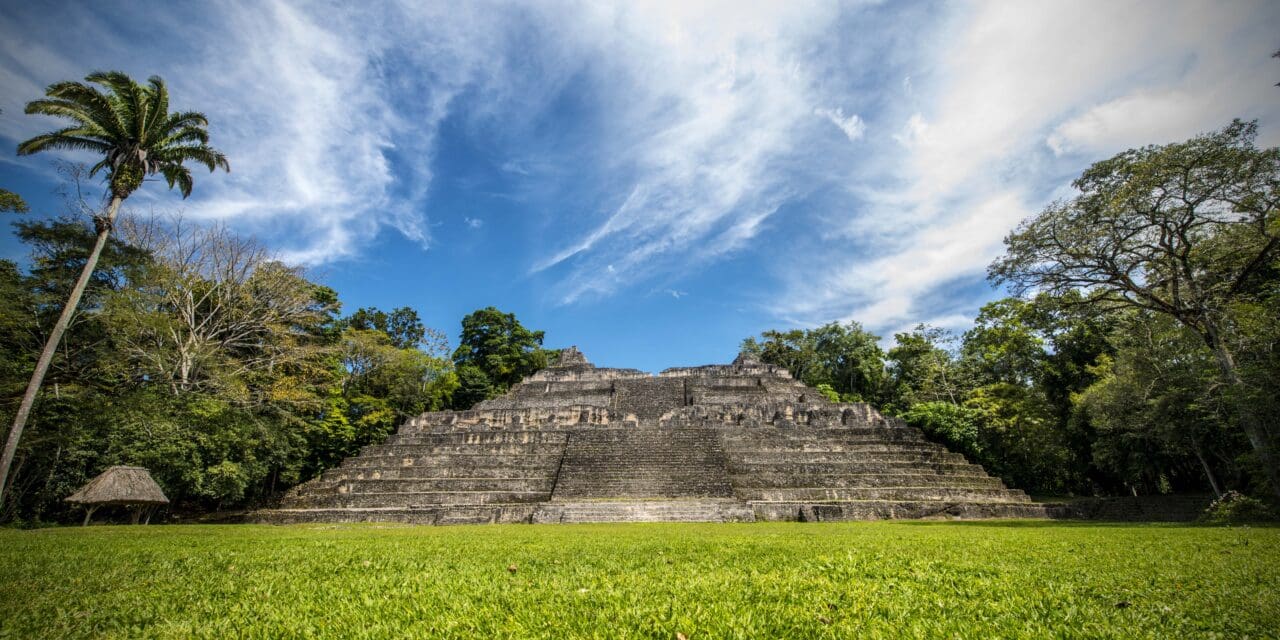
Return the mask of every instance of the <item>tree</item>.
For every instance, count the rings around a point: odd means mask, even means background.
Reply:
[[[133,247],[147,252],[152,260],[133,277],[133,286],[108,298],[103,312],[132,371],[165,385],[175,394],[195,390],[218,390],[227,395],[251,388],[244,380],[256,372],[277,370],[310,356],[317,336],[303,337],[327,323],[336,321],[337,298],[306,279],[302,269],[272,260],[266,249],[255,241],[233,235],[223,225],[193,226],[176,217],[170,219],[126,220],[120,235]]]
[[[927,402],[945,402],[955,405],[963,400],[968,386],[952,354],[945,347],[955,341],[954,335],[940,328],[919,324],[911,332],[895,334],[895,344],[887,353],[888,368],[892,387],[889,397],[889,409],[905,411],[915,404]]]
[[[19,156],[57,149],[96,152],[103,157],[92,169],[92,175],[104,170],[110,198],[105,214],[95,218],[97,237],[83,269],[40,356],[17,411],[0,460],[0,496],[1,500],[17,444],[54,354],[96,266],[122,204],[149,175],[162,174],[170,188],[177,186],[184,198],[190,195],[193,184],[190,170],[183,165],[188,161],[200,163],[212,172],[218,167],[230,171],[225,155],[208,145],[207,118],[199,112],[169,112],[169,95],[163,80],[153,75],[144,87],[122,72],[95,72],[84,78],[88,84],[70,81],[57,83],[46,88],[47,98],[29,102],[25,112],[72,120],[71,126],[26,140],[18,145]],[[106,88],[105,93],[90,84]]]
[[[828,385],[844,401],[867,401],[878,399],[884,389],[885,377],[884,353],[878,345],[879,337],[865,330],[856,321],[843,324],[833,322],[814,329],[795,329],[787,331],[768,330],[761,333],[759,342],[754,338],[748,338],[742,342],[741,350],[757,357],[762,361],[785,368],[796,378],[812,386]]]
[[[488,396],[502,393],[525,377],[547,366],[547,352],[541,348],[544,331],[532,331],[526,328],[510,313],[503,313],[493,306],[473,312],[463,318],[459,347],[454,352],[453,357],[462,386],[455,396],[460,404],[455,405],[464,409],[472,405],[467,403],[483,392]],[[477,372],[483,375],[488,384],[484,384],[476,377]],[[475,371],[463,369],[471,366]]]
[[[1127,314],[1121,329],[1115,332],[1116,352],[1102,358],[1094,368],[1098,380],[1074,398],[1079,411],[1097,428],[1098,436],[1094,446],[1095,463],[1118,476],[1133,491],[1156,492],[1166,488],[1200,490],[1205,480],[1217,495],[1224,493],[1223,470],[1233,472],[1235,454],[1246,447],[1236,432],[1223,429],[1224,408],[1212,356],[1199,341],[1199,337],[1167,316],[1144,312]]]
[[[18,194],[4,189],[0,189],[0,212],[9,212],[24,213],[29,210],[28,205]]]
[[[1231,306],[1251,301],[1275,274],[1280,241],[1280,148],[1258,149],[1255,145],[1256,123],[1236,121],[1224,129],[1179,143],[1130,150],[1090,166],[1073,184],[1081,193],[1070,200],[1057,202],[1021,224],[1005,240],[1007,253],[991,265],[989,274],[994,283],[1008,283],[1019,293],[1034,289],[1060,294],[1081,290],[1091,306],[1102,309],[1129,308],[1167,315],[1194,332],[1211,352],[1223,383],[1231,390],[1236,422],[1249,440],[1273,492],[1280,497],[1280,470],[1273,452],[1274,434],[1249,400],[1259,392],[1242,376],[1235,349],[1237,325],[1232,321]]]
[[[363,330],[375,330],[386,334],[395,348],[402,349],[415,348],[423,346],[431,356],[447,357],[447,339],[439,331],[425,327],[415,310],[409,307],[399,307],[388,313],[374,307],[367,307],[358,310],[346,319],[346,325],[352,329]]]

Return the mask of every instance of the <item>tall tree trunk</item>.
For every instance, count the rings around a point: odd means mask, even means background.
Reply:
[[[1220,372],[1230,387],[1234,396],[1231,403],[1242,428],[1260,462],[1273,494],[1280,498],[1280,472],[1272,450],[1270,437],[1246,395],[1246,385],[1239,373],[1233,356],[1215,327],[1210,327],[1205,338],[1213,352]]]
[[[2,504],[10,470],[19,440],[52,359],[75,312],[102,253],[123,199],[113,195],[105,218],[97,221],[97,237],[94,245],[62,311],[40,355],[9,432],[0,461],[0,504]]]
[[[1213,491],[1218,498],[1222,497],[1222,492],[1212,472],[1211,468],[1203,454],[1200,444],[1195,438],[1191,438],[1191,447],[1194,454],[1200,462]]]

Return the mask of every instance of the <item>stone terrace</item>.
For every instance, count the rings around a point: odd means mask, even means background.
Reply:
[[[840,520],[895,518],[1046,517],[1047,510],[959,455],[925,439],[919,431],[864,404],[833,404],[783,369],[740,356],[733,364],[669,369],[655,376],[633,369],[594,368],[576,348],[568,348],[556,365],[535,373],[503,396],[482,402],[470,411],[428,413],[406,422],[395,435],[289,492],[280,508],[256,512],[253,519],[261,522],[386,521],[436,524],[514,522]]]

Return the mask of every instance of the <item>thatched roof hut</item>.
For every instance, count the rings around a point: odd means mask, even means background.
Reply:
[[[87,508],[85,524],[87,524],[94,510],[103,505],[126,505],[134,508],[133,520],[136,524],[143,507],[149,508],[169,502],[146,468],[131,466],[112,466],[64,500],[83,505]]]

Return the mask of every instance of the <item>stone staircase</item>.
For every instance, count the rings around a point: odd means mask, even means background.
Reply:
[[[570,434],[554,493],[554,500],[688,498],[732,498],[734,494],[727,471],[727,461],[718,432],[711,429],[632,428],[628,429],[589,429]]]
[[[469,411],[429,413],[406,422],[395,435],[288,492],[279,508],[256,512],[250,519],[263,522],[382,521],[434,524],[533,522],[595,522],[804,520],[808,521],[901,518],[1046,517],[1050,512],[955,453],[925,439],[920,432],[863,404],[831,404],[781,369],[740,358],[731,365],[670,369],[654,377],[632,369],[597,369],[573,349],[564,364],[538,372],[501,397],[488,400]]]

